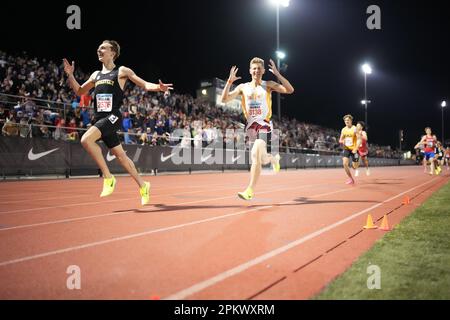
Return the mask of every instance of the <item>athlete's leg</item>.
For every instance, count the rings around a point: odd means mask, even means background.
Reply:
[[[343,157],[343,166],[345,171],[347,175],[351,181],[354,181],[353,177],[352,177],[349,166],[349,158],[347,157]]]
[[[111,178],[112,176],[104,158],[100,146],[95,142],[101,138],[101,132],[97,127],[93,126],[84,133],[81,139],[81,143],[85,150],[89,153],[96,163],[102,172],[104,178]]]
[[[265,140],[260,139],[256,139],[252,148],[251,153],[252,164],[251,167],[251,176],[249,186],[253,191],[255,187],[261,173],[262,165],[269,163],[272,156],[267,155],[266,144]]]
[[[368,171],[369,167],[369,163],[367,155],[365,156],[364,156],[363,160],[366,168]]]
[[[238,196],[242,199],[249,200],[253,198],[253,191],[255,187],[262,170],[263,158],[264,150],[267,154],[266,148],[266,144],[264,140],[260,139],[256,139],[252,147],[251,154],[251,161],[252,161],[250,173],[250,181],[248,186],[244,192],[238,192]],[[268,161],[269,157],[265,156],[264,161]]]
[[[359,173],[360,159],[358,156],[358,161],[353,161],[353,158],[352,161],[352,166],[354,170],[355,176],[356,177],[360,176],[359,175]]]
[[[366,169],[366,175],[369,176],[370,174],[369,163],[367,155],[363,157],[363,159]]]
[[[265,164],[271,163],[272,167],[275,172],[279,172],[280,168],[280,163],[279,165],[280,158],[279,154],[273,156],[270,152],[272,146],[271,133],[267,133],[260,136],[255,140],[260,140],[265,143],[263,147],[261,142],[261,146],[257,146],[261,148],[261,161],[262,165],[267,165]]]
[[[430,175],[433,175],[435,171],[435,163],[434,159],[435,161],[434,157],[433,157],[429,159],[430,161]]]
[[[266,165],[266,164],[270,163],[275,166],[280,159],[279,154],[275,155],[275,156],[267,152],[267,148],[266,145],[265,145],[261,147],[261,161],[262,165]],[[262,141],[266,144],[264,140],[260,140]]]
[[[114,154],[121,165],[133,178],[139,186],[140,187],[144,187],[145,183],[144,181],[137,171],[135,166],[133,162],[126,154],[122,146],[123,145],[119,145],[111,149],[111,152]]]

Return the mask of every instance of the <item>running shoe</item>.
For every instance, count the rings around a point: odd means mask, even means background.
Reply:
[[[241,199],[246,200],[250,200],[252,199],[254,194],[253,195],[253,190],[251,188],[247,188],[244,192],[239,192],[238,195]]]
[[[370,176],[370,169],[367,169],[366,171],[366,175],[369,176]]]
[[[280,156],[278,153],[275,157],[274,155],[273,171],[276,173],[278,173],[280,170]]]
[[[150,183],[148,182],[144,182],[144,186],[139,189],[141,197],[141,204],[144,205],[148,204],[150,201]]]
[[[357,169],[355,169],[355,177],[358,177],[359,175],[359,170]]]
[[[352,179],[348,179],[346,183],[348,185],[354,185],[355,181]]]
[[[103,185],[103,189],[101,194],[100,197],[105,197],[111,195],[113,192],[116,184],[116,180],[114,176],[111,176],[111,178],[104,178]]]

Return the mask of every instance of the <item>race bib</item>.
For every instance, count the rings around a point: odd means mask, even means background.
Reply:
[[[112,111],[113,101],[113,95],[111,94],[97,94],[96,96],[97,108],[97,112],[110,112]]]
[[[262,112],[261,108],[257,108],[253,107],[251,109],[250,107],[249,114],[249,115],[255,117],[253,116],[258,116],[262,114]]]
[[[348,147],[354,146],[353,145],[353,138],[351,137],[346,137],[344,141],[344,145]]]
[[[427,142],[427,146],[431,148],[432,148],[434,143],[432,141],[428,141],[430,142]]]

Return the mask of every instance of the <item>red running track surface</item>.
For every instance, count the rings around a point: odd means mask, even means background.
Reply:
[[[221,173],[146,177],[152,184],[150,205],[142,208],[137,186],[131,177],[119,177],[114,194],[107,198],[98,198],[103,181],[99,178],[85,179],[0,182],[0,299],[150,299],[155,296],[164,299],[309,299],[342,272],[386,233],[380,230],[362,230],[369,212],[379,226],[384,214],[388,214],[390,225],[395,225],[449,180],[448,172],[436,177],[424,174],[421,167],[385,167],[372,169],[372,175],[367,177],[362,169],[355,186],[345,185],[346,177],[342,169],[283,171],[276,175],[262,175],[252,201],[246,203],[235,194],[245,189],[250,173]],[[68,267],[74,265],[80,267],[80,290],[67,289]],[[411,197],[411,205],[401,204],[405,196]]]

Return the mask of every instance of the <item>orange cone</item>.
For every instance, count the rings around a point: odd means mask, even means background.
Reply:
[[[402,204],[405,205],[410,204],[410,200],[409,196],[405,196],[403,201]]]
[[[376,227],[378,226],[374,225],[373,220],[371,214],[368,214],[366,225],[362,228],[367,229],[373,229],[378,228]]]
[[[388,218],[387,220],[387,215],[384,215],[381,225],[379,229],[385,231],[389,231],[392,229],[389,227]]]

